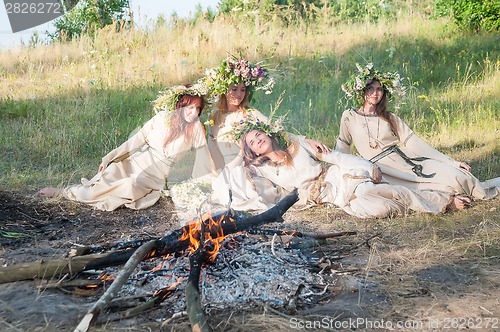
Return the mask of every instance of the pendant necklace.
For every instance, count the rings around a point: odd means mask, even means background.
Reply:
[[[281,160],[272,162],[274,163],[274,167],[276,168],[276,176],[279,176],[280,166],[281,168],[283,163],[287,158],[285,155]]]
[[[379,147],[378,141],[379,137],[380,121],[380,117],[377,117],[377,137],[375,138],[371,135],[368,123],[367,118],[365,114],[363,114],[363,116],[365,120],[368,136],[368,140],[370,148],[375,149]],[[372,140],[373,138],[373,142]]]

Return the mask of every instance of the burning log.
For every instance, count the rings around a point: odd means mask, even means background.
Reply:
[[[64,259],[26,263],[0,268],[0,283],[4,283],[39,278],[53,278],[68,273],[73,275],[83,271],[124,264],[133,254],[138,248],[131,248],[103,254],[95,254],[72,257]],[[228,234],[238,232],[267,223],[283,221],[282,215],[298,200],[298,193],[295,191],[285,197],[273,207],[263,213],[245,218],[240,217],[232,211],[228,211],[220,216],[219,224],[223,234]],[[154,240],[156,249],[150,257],[162,256],[171,253],[183,251],[189,247],[189,239],[183,239],[183,234],[189,232],[189,225],[173,231],[169,234],[159,239]],[[221,230],[213,227],[209,228],[211,238],[215,238]]]
[[[206,332],[210,331],[205,313],[201,301],[201,297],[199,287],[199,283],[202,265],[210,256],[205,249],[204,240],[205,224],[202,224],[200,234],[200,243],[195,252],[191,254],[189,258],[190,264],[190,271],[187,285],[185,290],[186,296],[186,307],[189,319],[193,332]]]

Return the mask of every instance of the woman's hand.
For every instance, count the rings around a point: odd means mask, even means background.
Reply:
[[[380,183],[382,179],[382,173],[380,169],[380,167],[375,164],[373,164],[372,175],[372,181],[375,183]]]
[[[471,166],[464,162],[461,162],[459,166],[461,168],[469,172],[473,171],[472,170]]]
[[[110,162],[106,159],[105,161],[104,158],[99,166],[98,172],[102,172],[106,169]]]
[[[314,150],[314,151],[325,154],[331,152],[331,149],[326,145],[320,142],[307,138],[305,140]]]

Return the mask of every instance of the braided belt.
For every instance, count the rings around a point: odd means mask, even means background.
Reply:
[[[327,167],[323,165],[322,164],[322,169],[320,174],[317,177],[313,179],[309,192],[310,192],[308,199],[308,201],[318,204],[322,203],[320,199],[319,198],[326,186],[325,178],[327,174]]]
[[[417,176],[425,178],[430,178],[434,177],[436,173],[427,174],[423,173],[423,166],[415,163],[415,161],[419,162],[424,161],[431,158],[423,157],[411,158],[406,155],[398,146],[394,145],[386,149],[369,160],[374,163],[383,158],[393,153],[398,154],[408,165],[412,166],[412,170]]]

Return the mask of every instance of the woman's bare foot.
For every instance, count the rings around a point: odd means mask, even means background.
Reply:
[[[37,195],[42,197],[46,197],[49,198],[57,196],[61,193],[61,189],[58,188],[46,187],[37,192]]]
[[[471,206],[471,200],[469,197],[465,196],[455,196],[451,202],[448,206],[448,210],[454,211],[455,210],[463,210]]]

